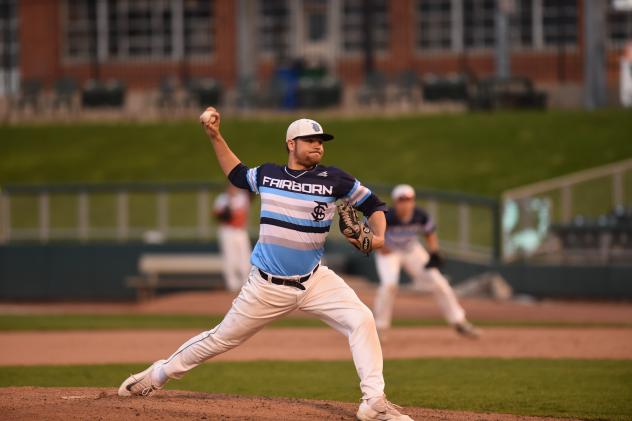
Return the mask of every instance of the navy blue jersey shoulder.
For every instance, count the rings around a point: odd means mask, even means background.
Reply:
[[[376,211],[386,211],[386,205],[375,195],[350,174],[334,166],[318,165],[310,170],[292,170],[280,165],[267,163],[251,169],[240,163],[229,173],[229,179],[235,186],[250,190],[255,193],[260,193],[260,189],[268,188],[331,198],[349,200],[353,206],[362,212],[368,217]]]
[[[390,207],[386,213],[386,219],[388,227],[389,226],[421,225],[427,232],[431,229],[432,221],[428,213],[423,209],[419,207],[416,207],[413,212],[413,215],[410,221],[404,222],[399,219],[393,207]]]
[[[430,220],[429,214],[423,209],[418,207],[416,207],[414,212],[413,219],[414,222],[425,226]]]

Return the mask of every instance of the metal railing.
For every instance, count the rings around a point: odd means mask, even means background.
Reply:
[[[226,188],[224,183],[210,182],[178,182],[174,183],[123,183],[32,185],[7,185],[0,192],[0,243],[69,241],[74,242],[112,241],[118,242],[140,241],[157,243],[171,241],[212,241],[216,235],[216,224],[211,216],[213,199]],[[490,198],[463,194],[417,189],[418,201],[437,222],[443,249],[453,256],[470,259],[489,261],[500,258],[500,233],[498,201]],[[249,228],[255,237],[258,229],[258,197],[254,197]],[[372,189],[383,198],[389,197],[392,186],[374,185]],[[331,229],[333,239],[342,239],[337,229]]]
[[[546,251],[545,241],[551,224],[567,224],[575,218],[596,218],[611,211],[618,206],[632,207],[632,158],[622,161],[578,172],[506,191],[502,194],[503,212],[502,220],[503,258],[507,260],[522,256],[530,256],[539,251]]]

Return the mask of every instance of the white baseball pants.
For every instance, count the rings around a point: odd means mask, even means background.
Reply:
[[[218,236],[223,262],[223,273],[227,289],[231,291],[238,291],[248,277],[251,266],[250,262],[251,248],[250,241],[247,230],[225,225],[218,227]]]
[[[435,268],[426,269],[425,265],[429,259],[429,255],[420,243],[416,243],[408,249],[400,251],[393,251],[387,254],[375,253],[376,265],[380,283],[376,296],[374,307],[375,318],[378,329],[385,329],[391,327],[393,309],[395,298],[398,288],[401,268],[405,270],[417,286],[421,287],[429,285],[444,317],[449,324],[462,323],[465,319],[465,311],[460,305],[451,286],[441,272]]]
[[[269,323],[288,314],[296,308],[316,316],[348,338],[354,363],[359,376],[363,399],[380,397],[384,394],[383,363],[382,352],[373,316],[369,308],[363,304],[352,289],[336,274],[325,266],[320,266],[310,279],[303,284],[307,290],[301,290],[292,286],[277,285],[263,279],[255,267],[251,269],[248,279],[232,306],[221,323],[209,331],[203,332],[184,343],[163,365],[163,370],[168,377],[176,379],[180,378],[187,372],[210,358],[227,351],[241,344]]]

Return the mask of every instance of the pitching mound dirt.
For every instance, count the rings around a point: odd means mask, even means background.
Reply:
[[[243,420],[354,420],[357,404],[326,401],[279,398],[249,397],[179,391],[163,391],[151,398],[119,398],[114,389],[76,388],[0,388],[0,411],[6,419],[35,420],[131,420]],[[529,420],[545,421],[553,418],[522,417],[502,414],[485,414],[451,411],[443,411],[418,408],[406,408],[406,412],[417,420],[496,420],[500,421]]]

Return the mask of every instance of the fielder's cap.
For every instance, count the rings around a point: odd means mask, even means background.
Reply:
[[[415,197],[415,191],[413,187],[409,185],[405,184],[401,184],[396,186],[393,190],[391,195],[393,200],[397,200],[399,199],[406,198],[410,199]]]
[[[286,141],[299,138],[316,137],[321,139],[324,141],[332,140],[335,136],[323,132],[322,126],[314,120],[304,118],[292,122],[288,127],[286,137]]]

